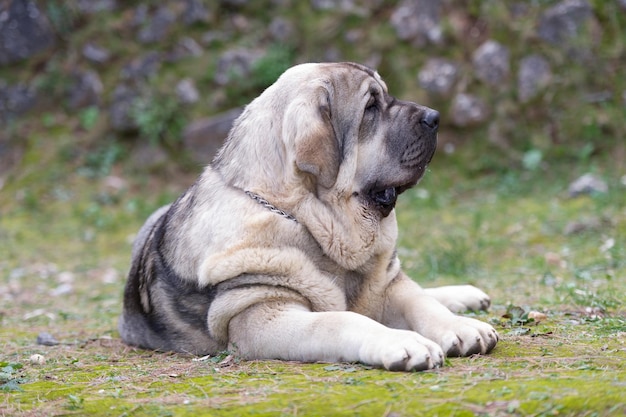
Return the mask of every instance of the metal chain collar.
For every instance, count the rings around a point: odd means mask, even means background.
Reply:
[[[252,192],[248,191],[244,191],[248,196],[272,212],[280,215],[281,216],[298,223],[297,219],[290,214],[276,207],[260,196]]]

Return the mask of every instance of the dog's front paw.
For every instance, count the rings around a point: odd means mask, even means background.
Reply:
[[[458,313],[470,310],[472,311],[487,310],[491,303],[489,296],[481,290],[471,285],[455,285],[451,286],[445,286],[425,289],[426,293],[436,299],[454,313]]]
[[[466,317],[456,316],[449,325],[443,327],[434,340],[438,340],[440,345],[447,356],[469,356],[473,354],[485,354],[491,351],[496,345],[499,339],[498,333],[491,325],[475,319]]]
[[[442,366],[444,358],[444,353],[440,346],[413,331],[389,329],[387,334],[371,338],[362,347],[359,354],[361,362],[372,365],[381,366],[388,370],[395,371],[418,371],[430,369]]]

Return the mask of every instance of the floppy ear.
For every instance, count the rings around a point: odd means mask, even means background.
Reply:
[[[298,98],[288,105],[285,115],[283,133],[287,139],[295,148],[295,160],[297,168],[301,171],[312,175],[316,178],[319,184],[326,188],[331,188],[334,184],[339,171],[340,157],[339,145],[332,125],[329,92],[325,87],[320,85],[315,87],[310,94],[306,94]]]

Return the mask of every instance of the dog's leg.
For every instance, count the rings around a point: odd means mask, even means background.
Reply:
[[[466,311],[472,311],[487,310],[491,303],[489,296],[479,289],[471,285],[454,285],[450,286],[446,286],[424,289],[427,294],[434,298],[453,312],[458,313]]]
[[[229,342],[244,359],[277,359],[310,362],[358,362],[397,371],[423,370],[441,366],[443,362],[443,352],[437,344],[412,331],[392,329],[362,315],[350,311],[312,312],[297,303],[276,303],[256,305],[235,316],[229,323]]]
[[[392,327],[408,329],[415,331],[427,338],[438,343],[448,356],[468,356],[472,354],[486,354],[494,348],[498,340],[498,335],[491,325],[475,319],[456,315],[405,275],[401,273],[387,288],[383,323]]]

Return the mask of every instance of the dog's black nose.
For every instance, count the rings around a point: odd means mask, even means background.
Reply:
[[[420,122],[423,126],[428,128],[432,130],[437,130],[439,123],[439,112],[431,109],[425,110]]]

